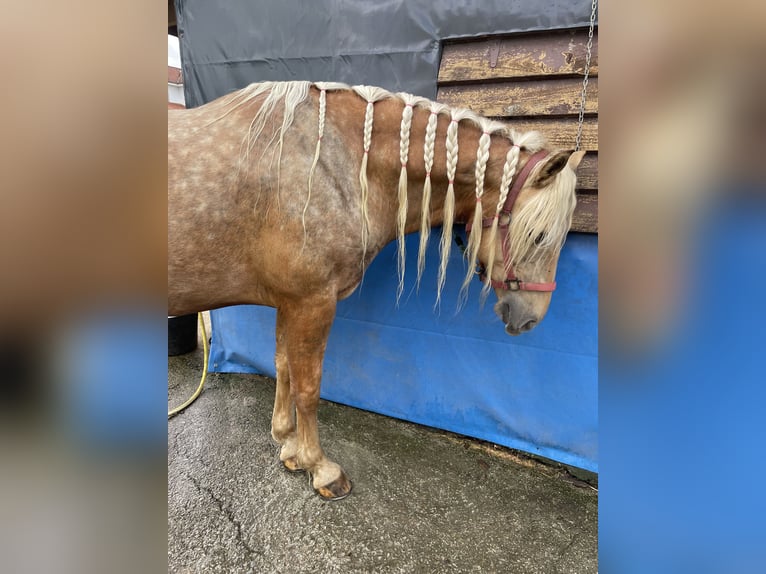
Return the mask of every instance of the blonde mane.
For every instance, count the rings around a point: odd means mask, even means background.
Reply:
[[[349,86],[343,83],[294,81],[290,82],[266,82],[253,84],[221,100],[222,113],[207,124],[214,123],[255,99],[265,95],[243,138],[241,164],[248,165],[250,153],[278,104],[283,103],[282,120],[265,148],[275,145],[277,156],[277,187],[279,191],[281,160],[285,133],[292,125],[298,105],[307,102],[311,85],[319,90],[317,117],[317,142],[307,181],[307,193],[302,213],[305,246],[307,240],[305,220],[310,201],[315,171],[319,161],[326,120],[327,91],[352,90],[367,102],[363,124],[362,157],[359,174],[362,257],[363,265],[368,245],[370,225],[368,207],[369,186],[367,173],[368,157],[371,152],[375,102],[395,98],[404,103],[400,128],[400,172],[398,188],[397,237],[398,301],[403,291],[406,254],[404,236],[408,208],[407,169],[414,107],[430,111],[426,127],[423,154],[426,174],[423,189],[417,269],[417,283],[419,287],[425,263],[425,255],[430,235],[431,171],[434,161],[436,131],[439,114],[450,114],[445,144],[448,187],[444,202],[442,232],[435,307],[439,307],[451,250],[455,211],[454,185],[459,152],[458,129],[460,121],[470,121],[482,131],[476,152],[475,173],[476,206],[472,218],[473,225],[466,250],[468,267],[460,291],[460,301],[464,300],[474,272],[482,239],[483,200],[486,173],[493,136],[502,136],[512,144],[505,159],[497,204],[489,231],[490,253],[487,264],[487,276],[491,277],[495,257],[499,214],[507,198],[512,180],[517,170],[521,148],[533,153],[543,148],[545,141],[539,132],[518,133],[504,124],[480,116],[468,109],[454,108],[406,93],[395,94],[374,86]],[[569,229],[575,204],[573,171],[565,169],[544,189],[536,192],[515,215],[507,237],[510,266],[532,265],[535,270],[541,270],[562,247]],[[533,178],[541,166],[537,166],[529,177]],[[491,285],[485,282],[484,294]]]
[[[533,273],[537,273],[544,269],[558,253],[563,245],[572,222],[572,218],[576,203],[576,196],[571,191],[575,185],[576,175],[571,169],[562,169],[548,186],[535,192],[533,196],[514,214],[514,219],[507,238],[509,255],[509,264],[514,267],[524,265],[532,269]],[[529,175],[532,180],[543,165],[538,165]]]

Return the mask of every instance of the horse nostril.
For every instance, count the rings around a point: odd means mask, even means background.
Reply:
[[[538,321],[534,320],[529,320],[521,326],[520,330],[523,331],[529,331],[535,327]]]
[[[507,303],[503,302],[498,302],[494,308],[495,312],[502,320],[504,324],[508,324],[511,320],[510,307]]]

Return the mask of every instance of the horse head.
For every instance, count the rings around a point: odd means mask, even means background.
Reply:
[[[552,153],[541,151],[530,155],[526,165],[517,174],[503,207],[486,227],[490,227],[490,233],[484,233],[478,255],[479,272],[486,289],[494,288],[498,301],[493,309],[505,325],[506,332],[512,336],[531,330],[543,319],[548,309],[555,286],[554,280],[559,256],[570,227],[576,202],[575,191],[576,178],[575,171],[584,155],[584,151],[563,151]]]

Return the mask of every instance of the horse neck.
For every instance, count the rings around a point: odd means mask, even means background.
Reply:
[[[402,167],[400,155],[400,133],[403,104],[398,100],[386,100],[376,104],[375,114],[381,118],[376,124],[370,158],[370,169],[384,198],[386,206],[395,211],[398,204],[398,182]],[[458,155],[453,187],[454,197],[454,222],[466,222],[473,216],[476,204],[476,161],[482,129],[472,122],[464,120],[458,124]],[[406,166],[407,182],[407,201],[408,205],[405,232],[410,233],[420,229],[426,171],[424,152],[427,126],[430,114],[429,109],[414,107]],[[438,114],[433,161],[430,172],[431,194],[429,205],[430,222],[433,227],[444,223],[445,203],[449,186],[449,178],[447,166],[447,134],[451,119],[449,113]],[[509,140],[500,136],[492,136],[489,151],[490,156],[485,174],[484,191],[482,199],[485,213],[494,212],[499,195],[499,186],[505,157],[511,145]]]

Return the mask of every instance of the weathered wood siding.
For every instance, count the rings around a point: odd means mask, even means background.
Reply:
[[[520,130],[536,129],[544,132],[553,146],[559,148],[573,148],[575,142],[588,35],[587,30],[578,29],[496,37],[448,43],[444,47],[438,80],[438,100],[451,105],[468,107],[483,115],[510,122]],[[594,37],[581,147],[588,151],[578,171],[578,203],[572,227],[574,231],[597,233],[598,229],[598,38],[595,32]]]

